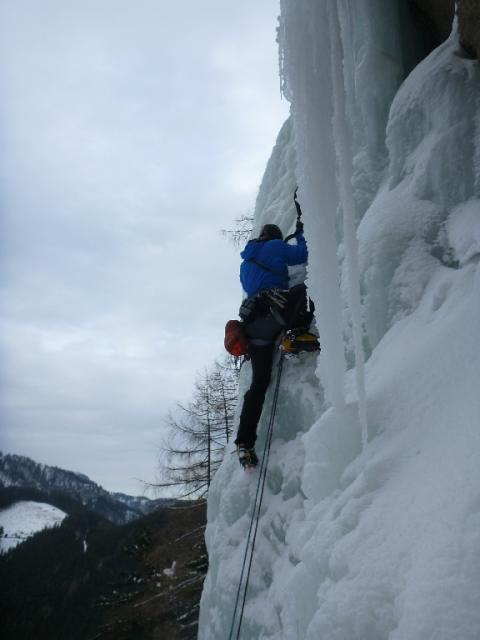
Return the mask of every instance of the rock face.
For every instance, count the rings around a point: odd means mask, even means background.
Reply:
[[[430,32],[434,42],[437,46],[446,39],[450,35],[455,9],[455,4],[454,0],[412,0],[410,3],[413,9],[424,23],[425,28]]]
[[[412,9],[422,23],[425,30],[432,39],[432,45],[437,46],[449,36],[455,12],[455,0],[410,0],[410,5]],[[476,0],[458,0],[457,5],[458,22],[461,44],[472,57],[480,58],[480,3]]]
[[[458,16],[460,39],[462,45],[473,57],[480,58],[480,3],[476,0],[460,0],[458,3]]]

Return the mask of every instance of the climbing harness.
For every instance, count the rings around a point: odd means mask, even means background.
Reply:
[[[262,504],[265,484],[266,480],[267,468],[271,445],[273,430],[284,360],[284,352],[281,350],[278,366],[278,370],[272,405],[272,409],[267,430],[265,446],[260,466],[259,475],[252,515],[250,523],[240,577],[235,602],[231,625],[228,640],[239,640],[247,594],[250,574],[253,561],[253,556],[258,528],[260,512]],[[241,600],[241,604],[237,622],[237,614]],[[237,624],[236,635],[234,629]]]

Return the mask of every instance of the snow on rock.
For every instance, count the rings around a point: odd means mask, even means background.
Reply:
[[[175,561],[173,561],[171,567],[163,569],[163,574],[166,576],[171,577],[175,576],[177,562]]]
[[[289,135],[283,130],[268,166],[255,211],[256,228],[274,220],[286,231],[295,222],[290,191],[298,183],[310,256],[307,284],[316,303],[323,350],[319,358],[309,353],[285,364],[266,486],[242,626],[241,640],[478,640],[480,636],[480,402],[478,383],[480,376],[480,66],[464,56],[454,27],[451,37],[411,71],[405,63],[411,32],[398,3],[337,0],[283,2],[280,35],[284,90],[293,104]],[[234,456],[227,455],[210,488],[206,536],[210,564],[201,601],[199,640],[228,639],[258,476],[242,472]],[[362,444],[359,377],[352,351],[352,331],[361,329],[366,354],[364,390],[369,438]],[[258,447],[261,453],[272,403],[269,393],[260,425]],[[349,196],[341,191],[351,183],[354,215],[344,215]],[[240,397],[249,385],[249,364],[242,371]],[[358,243],[345,241],[345,230],[353,222]],[[349,293],[357,278],[360,284],[361,304]],[[341,127],[349,126],[350,153],[342,140]],[[341,45],[342,65],[331,47]]]
[[[463,266],[469,262],[480,259],[480,199],[472,199],[459,205],[453,209],[446,223],[449,244],[452,248],[454,257],[459,261],[459,264]]]
[[[362,283],[365,294],[365,320],[370,345],[374,347],[391,324],[417,305],[427,283],[440,261],[448,265],[452,256],[445,230],[455,224],[448,219],[458,217],[457,207],[470,209],[470,216],[475,216],[475,203],[463,204],[479,192],[478,158],[480,144],[475,144],[479,102],[480,70],[476,62],[463,58],[454,33],[450,39],[436,50],[411,73],[398,92],[393,103],[387,129],[387,141],[390,160],[388,173],[380,193],[367,212],[359,228]],[[459,233],[457,224],[456,239]]]
[[[41,530],[59,525],[67,515],[64,512],[49,504],[30,501],[22,501],[14,504],[7,508],[0,511],[0,525],[4,530],[3,536],[0,540],[0,549],[3,553],[14,547]]]
[[[367,366],[369,413],[375,435],[364,454],[353,459],[355,441],[346,426],[355,424],[347,415],[341,429],[329,424],[328,413],[308,433],[302,486],[307,498],[305,505],[307,541],[291,539],[300,562],[285,586],[285,593],[300,592],[303,571],[314,569],[315,608],[304,637],[413,640],[431,637],[452,640],[456,638],[478,639],[480,620],[478,591],[474,586],[480,578],[480,507],[479,496],[480,470],[476,461],[480,451],[478,425],[480,402],[475,391],[480,365],[475,347],[480,301],[474,294],[480,285],[480,274],[474,267],[464,272],[441,269],[433,279],[416,311],[393,327],[376,348]],[[284,615],[290,626],[299,623],[300,611]],[[439,290],[449,292],[439,307],[437,298]],[[322,420],[331,431],[321,432]],[[325,438],[334,431],[334,444]]]
[[[263,179],[256,200],[254,222],[253,237],[258,237],[265,220],[281,227],[286,236],[295,230],[294,219],[295,210],[293,202],[293,195],[296,185],[296,180],[294,171],[295,159],[295,150],[291,120],[289,117],[282,127],[279,133],[274,150],[267,164]],[[257,215],[260,210],[262,215]]]

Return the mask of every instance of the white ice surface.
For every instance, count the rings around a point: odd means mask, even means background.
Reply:
[[[480,66],[463,55],[455,34],[417,66],[401,84],[402,60],[401,24],[390,3],[338,0],[347,114],[353,127],[353,194],[356,210],[364,340],[368,356],[365,371],[369,440],[362,450],[357,399],[358,379],[352,365],[351,310],[344,264],[347,252],[338,200],[341,178],[333,160],[338,147],[331,133],[334,112],[327,1],[282,2],[281,38],[285,88],[292,102],[293,137],[283,133],[269,163],[256,210],[256,226],[272,221],[293,225],[294,213],[289,204],[293,184],[299,183],[310,255],[308,284],[316,302],[323,349],[317,366],[311,354],[285,364],[266,489],[242,629],[241,640],[480,640],[480,625],[480,347]],[[224,640],[228,635],[257,479],[242,472],[234,455],[228,455],[209,492],[207,539],[210,563],[201,603],[199,640]],[[261,453],[271,402],[269,394],[260,425],[259,448]],[[248,364],[241,375],[241,396],[249,384]]]

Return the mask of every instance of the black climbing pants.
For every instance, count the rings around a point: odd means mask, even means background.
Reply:
[[[271,344],[266,346],[260,346],[250,345],[249,348],[252,370],[252,376],[251,385],[244,398],[237,437],[235,441],[236,444],[241,444],[249,448],[254,446],[256,439],[256,435],[257,425],[261,415],[266,392],[270,381],[274,356],[275,344]]]
[[[279,311],[275,318],[269,310],[269,305],[263,301],[259,301],[260,309],[254,309],[251,318],[246,321],[246,332],[249,339],[249,353],[251,361],[252,373],[251,385],[244,398],[237,437],[235,443],[251,448],[255,445],[257,426],[261,415],[266,392],[270,382],[275,348],[275,342],[282,330],[297,328],[308,330],[312,321],[314,309],[313,302],[308,298],[305,284],[301,284],[290,289],[287,294],[285,307]]]

